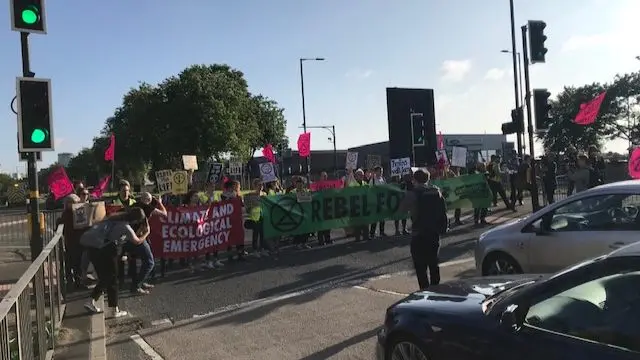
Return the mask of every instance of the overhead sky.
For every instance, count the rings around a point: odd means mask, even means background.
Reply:
[[[511,58],[499,50],[510,48],[509,0],[234,0],[121,0],[99,1],[64,0],[47,2],[48,35],[31,35],[32,69],[39,77],[52,78],[56,152],[76,152],[88,146],[121,101],[125,92],[142,81],[156,83],[194,63],[226,63],[244,72],[252,91],[272,98],[286,109],[287,133],[295,144],[302,118],[298,61],[299,57],[325,57],[327,61],[305,63],[305,75],[307,120],[309,125],[336,125],[338,148],[344,148],[388,139],[385,87],[418,87],[435,89],[437,127],[444,133],[500,133],[500,123],[507,121],[514,103]],[[519,27],[529,20],[544,20],[547,24],[547,63],[531,66],[531,79],[533,88],[548,88],[554,95],[564,86],[611,80],[615,74],[639,70],[640,62],[634,58],[640,54],[639,0],[515,0],[517,36],[520,40]],[[15,116],[8,108],[15,91],[15,77],[21,73],[19,34],[10,30],[8,6],[0,4],[0,102],[5,104],[0,112],[4,124],[0,133],[0,168],[11,173],[18,167]],[[312,131],[312,149],[330,149],[329,133],[321,129]],[[625,151],[625,141],[607,143],[607,150]],[[45,153],[42,167],[56,160],[55,153]]]

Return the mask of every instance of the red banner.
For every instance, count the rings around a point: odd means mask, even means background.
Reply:
[[[149,219],[151,230],[150,241],[154,256],[161,258],[186,258],[201,255],[219,250],[225,250],[230,246],[234,246],[244,244],[244,234],[242,210],[242,203],[240,199],[219,202],[206,206],[175,207],[167,206],[167,217],[155,216]]]
[[[310,187],[311,191],[320,191],[328,189],[340,189],[344,187],[344,181],[341,179],[337,180],[324,180],[316,182],[310,184]]]

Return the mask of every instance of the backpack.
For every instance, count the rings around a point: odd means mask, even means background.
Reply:
[[[436,233],[443,236],[447,231],[448,227],[448,220],[446,212],[446,206],[445,201],[437,187],[427,188],[422,187],[413,190],[416,196],[416,203],[414,211],[412,215],[412,228],[418,230],[418,234],[431,234]]]

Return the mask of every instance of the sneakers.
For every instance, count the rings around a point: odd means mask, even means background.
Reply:
[[[219,268],[224,267],[224,263],[223,263],[219,260],[215,260],[217,261],[213,262],[213,267],[215,268]]]
[[[155,286],[151,284],[144,282],[146,283],[142,283],[141,286],[144,289],[153,289]]]
[[[121,310],[117,307],[113,308],[113,318],[119,318],[124,317],[128,315],[128,312],[126,311]]]
[[[136,289],[135,292],[140,295],[146,295],[150,294],[150,291],[141,287],[140,287]]]
[[[84,304],[84,308],[91,313],[95,314],[103,312],[101,311],[103,310],[96,306],[95,300],[91,299]]]

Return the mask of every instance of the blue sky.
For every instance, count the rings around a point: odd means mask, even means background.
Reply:
[[[338,147],[343,148],[388,139],[385,86],[435,88],[437,125],[443,133],[499,133],[501,123],[507,120],[514,101],[510,57],[499,50],[510,47],[509,0],[305,0],[184,0],[125,0],[93,1],[66,0],[47,2],[48,34],[31,36],[32,69],[39,77],[52,78],[56,152],[75,152],[88,145],[121,101],[123,94],[140,81],[156,83],[194,63],[228,63],[244,72],[252,91],[271,97],[287,110],[288,134],[295,144],[301,122],[301,109],[298,58],[303,57],[325,57],[327,61],[307,63],[304,69],[308,125],[336,125]],[[517,27],[530,19],[547,21],[547,63],[532,66],[532,87],[546,87],[553,93],[568,85],[610,80],[616,73],[636,71],[640,64],[634,57],[640,54],[640,25],[635,18],[640,12],[640,0],[515,0]],[[5,101],[0,114],[4,125],[0,134],[0,169],[11,173],[18,167],[15,116],[7,107],[15,92],[15,78],[21,71],[18,33],[10,31],[7,3],[0,7],[0,43],[4,44],[0,58],[0,102]],[[323,130],[312,130],[312,149],[330,149],[329,134]],[[625,148],[625,142],[612,142],[607,148],[620,151]],[[56,160],[55,153],[45,153],[43,167]]]

